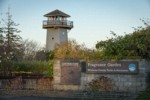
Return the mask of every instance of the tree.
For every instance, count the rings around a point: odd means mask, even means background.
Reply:
[[[136,58],[146,59],[150,59],[150,38],[149,40],[150,36],[150,25],[144,21],[144,23],[146,26],[145,28],[141,27],[137,28],[135,28],[135,31],[131,34],[127,34],[123,36],[118,36],[113,32],[110,33],[114,36],[113,37],[104,41],[101,41],[96,44],[96,48],[99,50],[101,50],[104,54],[104,58],[107,59],[119,59],[134,58],[138,59]]]
[[[53,60],[53,58],[51,59],[47,59],[47,55],[46,57],[47,54],[48,53],[43,50],[40,50],[36,52],[35,59],[36,60],[40,61]]]
[[[5,50],[8,60],[15,60],[13,59],[17,60],[17,55],[20,53],[21,49],[20,51],[21,46],[21,42],[20,42],[22,38],[16,33],[20,33],[21,31],[16,28],[19,24],[17,24],[12,20],[12,16],[9,11],[6,13],[6,18],[8,19],[2,19],[3,23],[4,23],[3,32],[4,34],[5,32],[5,42],[4,47],[5,45]]]
[[[9,11],[6,14],[6,19],[2,19],[1,23],[0,32],[0,44],[1,42],[0,46],[1,50],[0,49],[1,64],[5,71],[5,75],[7,71],[8,74],[9,70],[10,72],[13,66],[12,61],[17,60],[19,60],[21,53],[22,55],[21,43],[22,42],[20,42],[22,38],[16,33],[20,33],[20,29],[19,31],[16,27],[20,24],[16,24],[12,19],[12,16]]]
[[[118,36],[113,32],[110,33],[114,36],[113,37],[104,41],[101,41],[96,44],[96,48],[100,51],[103,52],[103,56],[104,58],[102,59],[122,59],[123,57],[122,53],[123,54],[126,54],[124,52],[125,44],[123,43],[126,43],[124,38],[123,36]]]
[[[40,46],[41,45],[37,42],[32,40],[27,39],[22,41],[23,55],[23,60],[35,60],[36,56],[36,53],[42,49]]]
[[[3,56],[2,56],[4,53],[4,39],[3,32],[1,24],[1,21],[0,23],[0,64],[2,62]]]

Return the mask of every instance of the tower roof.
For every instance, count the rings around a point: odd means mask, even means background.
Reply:
[[[55,10],[44,15],[45,17],[56,16],[69,17],[71,16],[61,11],[56,9],[57,10]]]

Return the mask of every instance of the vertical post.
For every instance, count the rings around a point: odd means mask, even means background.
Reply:
[[[61,81],[61,65],[60,60],[55,60],[54,63],[53,73],[54,83],[54,90],[58,89],[57,88],[57,85],[59,85]]]

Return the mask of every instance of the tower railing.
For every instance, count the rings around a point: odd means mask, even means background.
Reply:
[[[73,28],[73,21],[63,20],[44,20],[43,23],[43,28],[47,28],[60,27],[66,28],[70,29]]]

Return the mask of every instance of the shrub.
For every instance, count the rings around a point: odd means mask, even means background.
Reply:
[[[28,72],[32,72],[34,74],[38,74],[52,77],[53,75],[53,61],[22,61],[20,62],[15,62],[14,67],[15,70],[19,72],[21,71]]]
[[[112,83],[110,79],[106,77],[102,76],[97,79],[95,79],[90,82],[86,85],[86,90],[92,92],[106,91],[111,91],[112,89]]]
[[[66,59],[79,59],[88,60],[86,61],[93,59],[97,58],[95,59],[97,59],[101,56],[99,56],[100,54],[101,53],[87,48],[86,47],[84,44],[80,44],[82,45],[78,44],[75,40],[69,40],[68,42],[63,44],[57,45],[55,50],[54,51],[54,58],[57,59],[63,59],[61,60]],[[52,56],[53,58],[53,55]]]

